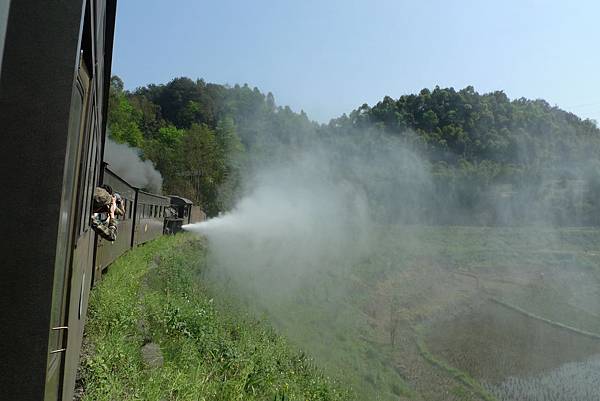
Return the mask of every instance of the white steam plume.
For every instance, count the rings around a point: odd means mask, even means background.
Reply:
[[[380,145],[372,144],[365,150],[361,144],[342,150],[323,145],[305,150],[289,157],[287,163],[272,165],[258,173],[253,181],[252,189],[231,212],[201,223],[184,226],[186,230],[205,235],[209,239],[212,264],[215,268],[210,274],[225,275],[240,283],[238,290],[249,295],[269,293],[270,301],[280,296],[286,299],[328,271],[344,269],[371,253],[376,220],[398,218],[396,211],[399,205],[414,205],[414,195],[431,180],[419,158],[402,148],[396,141],[384,141]]]

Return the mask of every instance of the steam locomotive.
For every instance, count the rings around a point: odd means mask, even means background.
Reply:
[[[38,0],[1,0],[0,5],[0,169],[4,205],[1,209],[3,235],[0,271],[0,362],[3,372],[0,376],[0,399],[5,400],[40,401],[72,401],[90,289],[110,263],[128,249],[161,235],[165,229],[165,209],[172,207],[178,209],[178,216],[169,219],[167,230],[192,220],[193,204],[179,197],[166,197],[148,193],[133,187],[101,164],[103,160],[116,7],[116,0],[77,0],[42,2]],[[111,185],[124,199],[127,213],[119,222],[119,236],[113,244],[100,239],[90,227],[93,189],[104,182]]]

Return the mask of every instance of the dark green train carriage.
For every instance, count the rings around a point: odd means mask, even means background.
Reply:
[[[0,8],[0,128],[0,159],[3,193],[12,206],[2,216],[5,248],[0,277],[0,316],[3,372],[0,376],[0,398],[4,400],[37,401],[72,401],[93,268],[95,235],[90,226],[92,192],[99,180],[105,133],[116,4],[114,0],[78,0],[45,2],[32,0],[2,0]]]

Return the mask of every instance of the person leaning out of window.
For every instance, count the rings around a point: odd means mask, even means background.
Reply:
[[[96,187],[94,191],[93,202],[93,209],[91,219],[91,225],[95,232],[99,234],[103,238],[112,242],[116,240],[117,234],[117,226],[115,218],[115,213],[117,209],[116,201],[116,197],[113,193],[112,188],[108,185],[104,185],[101,187]]]

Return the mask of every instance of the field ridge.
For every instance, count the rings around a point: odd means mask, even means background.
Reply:
[[[575,333],[581,335],[591,338],[600,340],[600,334],[595,333],[579,329],[562,323],[549,319],[543,317],[530,312],[517,306],[507,302],[494,297],[488,298],[493,302],[510,309],[521,314],[530,318],[538,320],[559,328],[567,330]]]

